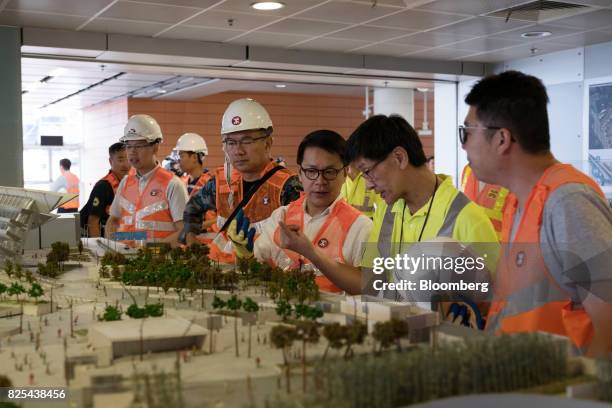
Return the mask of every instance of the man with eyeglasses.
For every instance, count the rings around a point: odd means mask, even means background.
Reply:
[[[106,225],[106,238],[121,240],[135,246],[136,241],[155,242],[166,242],[174,245],[183,226],[182,219],[186,202],[188,198],[185,186],[173,173],[159,166],[156,156],[159,150],[159,145],[163,140],[161,129],[155,119],[148,115],[140,114],[130,117],[125,127],[124,134],[120,141],[125,144],[129,162],[135,170],[121,180],[110,210],[110,217]]]
[[[497,184],[511,190],[505,206],[502,227],[502,253],[497,271],[494,300],[491,306],[487,326],[493,333],[548,332],[567,337],[577,351],[603,356],[612,350],[612,214],[601,189],[594,180],[568,164],[561,164],[551,152],[547,108],[548,98],[546,89],[538,78],[515,71],[509,71],[484,78],[475,85],[464,100],[470,107],[465,120],[465,127],[460,133],[462,145],[475,176],[483,182]]]
[[[317,130],[307,135],[298,146],[297,161],[300,169],[299,174],[305,193],[300,199],[275,210],[269,218],[263,222],[259,238],[255,241],[254,254],[257,259],[284,268],[296,269],[309,266],[310,260],[293,251],[281,248],[281,235],[279,223],[283,222],[291,228],[303,233],[312,247],[317,247],[323,255],[332,260],[354,266],[359,265],[361,258],[361,246],[369,234],[372,222],[369,218],[347,203],[340,193],[346,174],[346,141],[337,133],[330,130]],[[316,276],[316,282],[320,289],[329,292],[342,291],[323,275]],[[230,227],[230,231],[239,230],[240,239],[248,229],[248,225],[239,225],[237,220]],[[243,258],[254,255],[239,244],[235,244],[236,253]]]
[[[184,219],[184,228],[181,240],[190,243],[195,242],[201,230],[203,215],[209,210],[217,210],[217,226],[226,228],[218,234],[209,246],[211,259],[226,263],[235,262],[231,241],[227,239],[226,232],[228,218],[236,216],[240,208],[252,223],[256,230],[260,230],[260,223],[271,215],[274,210],[299,198],[302,188],[297,177],[288,170],[274,162],[271,157],[273,124],[266,109],[254,99],[245,98],[231,102],[223,114],[221,131],[226,159],[225,166],[216,169],[212,178],[190,199],[185,208]]]
[[[300,253],[307,258],[335,284],[350,294],[373,294],[373,267],[376,259],[394,257],[415,243],[445,237],[464,243],[490,243],[490,252],[486,261],[488,270],[493,270],[499,246],[495,232],[488,218],[483,211],[455,188],[450,177],[431,173],[426,164],[426,157],[420,140],[415,130],[406,120],[397,115],[376,115],[363,122],[348,139],[348,159],[363,174],[368,186],[378,192],[384,201],[375,213],[373,225],[361,263],[361,267],[340,263],[323,255],[319,248],[314,248],[302,234],[280,222],[282,246]]]

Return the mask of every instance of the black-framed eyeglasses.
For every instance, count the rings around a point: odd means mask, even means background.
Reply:
[[[372,173],[376,167],[388,158],[388,154],[386,157],[378,161],[368,169],[361,171],[362,174],[364,178],[366,178],[371,181],[375,180]]]
[[[346,167],[342,167],[339,169],[332,168],[328,168],[321,170],[314,168],[304,168],[300,166],[300,170],[308,180],[314,181],[318,179],[321,174],[326,181],[332,181],[336,179],[339,173],[343,171]]]
[[[489,127],[469,126],[465,126],[461,125],[459,126],[458,127],[458,133],[461,144],[465,144],[467,141],[468,134],[466,130],[469,129],[473,129],[494,130],[499,130],[502,128],[500,127]]]
[[[228,138],[223,140],[222,142],[226,147],[230,149],[234,149],[239,146],[244,146],[248,147],[250,146],[257,141],[263,139],[267,138],[269,135],[265,135],[263,136],[254,138],[250,137],[246,137],[240,140],[236,140]]]

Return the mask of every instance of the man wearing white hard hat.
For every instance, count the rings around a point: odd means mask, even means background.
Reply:
[[[174,151],[181,170],[187,175],[187,191],[190,197],[191,197],[201,189],[211,177],[207,169],[204,168],[204,159],[208,154],[208,150],[206,142],[201,136],[196,133],[184,133],[178,140]]]
[[[148,242],[165,242],[174,243],[183,226],[183,213],[188,196],[185,186],[173,173],[160,167],[156,157],[159,150],[159,145],[163,140],[161,129],[155,119],[148,115],[139,114],[131,117],[125,127],[124,134],[120,141],[125,143],[129,162],[136,171],[123,178],[120,184],[110,209],[110,216],[106,228],[106,236],[111,239],[117,238],[124,241],[144,240]],[[123,233],[116,236],[116,232]]]
[[[208,210],[216,210],[218,215],[217,224],[222,229],[210,246],[210,257],[221,262],[233,263],[235,259],[230,241],[224,233],[231,221],[241,208],[256,230],[260,227],[259,223],[269,217],[274,210],[299,198],[302,189],[298,177],[273,161],[271,156],[273,124],[266,109],[255,100],[248,98],[233,101],[227,108],[223,116],[221,130],[226,158],[226,165],[216,169],[212,178],[197,194],[190,199],[185,209],[184,220],[184,240],[188,243],[195,242],[196,235],[200,233],[203,215]]]

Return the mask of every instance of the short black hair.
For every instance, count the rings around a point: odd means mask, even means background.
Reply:
[[[467,104],[476,108],[477,117],[485,126],[506,128],[510,130],[517,141],[526,152],[536,154],[548,152],[550,148],[550,136],[547,106],[549,99],[545,87],[539,78],[516,71],[506,71],[499,74],[488,76],[477,82],[465,98]]]
[[[125,150],[126,148],[125,144],[120,142],[118,142],[111,145],[108,150],[109,156],[111,156],[118,152]]]
[[[65,158],[63,159],[61,159],[60,162],[59,161],[61,167],[66,170],[70,170],[71,166],[71,162],[69,159]]]
[[[347,143],[348,160],[352,162],[361,157],[370,160],[378,161],[383,160],[397,147],[401,147],[405,149],[408,155],[411,165],[415,167],[419,167],[425,164],[427,159],[420,139],[414,128],[402,117],[395,114],[389,116],[383,115],[375,115],[363,122],[350,136]]]
[[[305,136],[298,148],[297,157],[297,164],[301,165],[303,161],[305,149],[309,147],[316,147],[324,150],[332,154],[335,154],[339,156],[344,166],[348,164],[346,153],[346,141],[341,135],[334,131],[323,129],[314,131]]]

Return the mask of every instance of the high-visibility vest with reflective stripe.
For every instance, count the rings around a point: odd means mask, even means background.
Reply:
[[[292,174],[288,169],[281,169],[272,175],[257,191],[243,208],[244,213],[251,222],[251,226],[256,229],[258,236],[261,232],[261,223],[270,216],[275,209],[281,206],[281,195],[283,187]],[[223,166],[215,169],[216,188],[217,226],[222,227],[233,211],[235,206],[239,204],[243,197],[243,182],[241,173],[233,168],[231,175],[231,185],[227,184]],[[231,242],[224,234],[218,234],[209,246],[210,250],[209,258],[220,262],[235,263],[235,257],[232,250]],[[264,176],[268,171],[274,168],[277,164],[270,161],[261,172],[260,177]],[[230,195],[233,191],[233,201],[230,206]]]
[[[377,246],[379,255],[385,258],[390,258],[399,252],[396,248],[392,248],[393,244],[391,240],[393,236],[393,231],[395,223],[395,215],[392,210],[393,206],[389,205],[386,210],[384,216],[380,229],[378,242]],[[437,232],[436,237],[443,237],[452,238],[457,218],[463,209],[470,204],[470,200],[461,192],[457,192],[450,205],[446,213],[443,224]],[[388,290],[378,295],[391,300],[399,300],[398,295],[398,291],[394,290]],[[387,275],[383,275],[387,281],[394,281],[392,271],[388,271]],[[400,228],[404,227],[402,224]]]
[[[499,334],[508,333],[544,331],[568,337],[574,346],[584,351],[592,339],[593,329],[591,319],[587,312],[571,298],[570,294],[559,286],[546,267],[540,245],[540,234],[543,213],[547,199],[560,186],[570,183],[586,184],[604,198],[604,195],[599,186],[589,177],[567,164],[555,164],[547,169],[532,190],[525,204],[522,216],[515,236],[510,245],[513,220],[516,213],[518,202],[513,194],[509,195],[504,214],[502,238],[502,252],[498,266],[495,294],[488,316],[487,329]]]
[[[138,179],[135,174],[129,174],[124,187],[119,196],[119,202],[122,214],[118,231],[123,232],[130,232],[147,231],[147,241],[158,241],[174,233],[176,229],[173,220],[166,191],[169,183],[174,177],[173,173],[158,166],[149,179],[141,195],[139,192]]]
[[[63,175],[66,179],[67,183],[67,193],[75,194],[79,195],[79,180],[76,175],[69,171],[65,171]],[[79,200],[78,195],[77,197],[67,202],[60,206],[60,208],[67,209],[78,209],[79,205]]]
[[[466,165],[463,171],[461,187],[462,192],[471,200],[482,207],[494,226],[499,238],[501,238],[503,211],[504,207],[509,191],[505,188],[496,185],[483,183],[482,189],[480,183],[476,178],[470,166]]]
[[[116,192],[120,183],[120,181],[112,171],[109,171],[109,173],[99,181],[107,181],[111,186],[114,194],[116,194]],[[109,204],[106,208],[106,213],[109,214],[110,210],[110,206]]]
[[[366,189],[366,183],[361,172],[359,175],[353,180],[347,177],[341,189],[341,195],[349,204],[368,217],[373,218],[377,203],[383,199],[373,190]]]
[[[324,252],[328,257],[341,263],[345,263],[345,259],[343,255],[343,247],[347,236],[352,225],[361,214],[360,212],[348,204],[343,198],[336,202],[336,203],[323,224],[312,240],[313,244]],[[311,262],[295,252],[287,249],[282,249],[279,253],[279,258],[271,260],[274,265],[294,269],[298,269],[301,264],[310,264]],[[284,221],[287,224],[298,225],[303,232],[304,228],[304,195],[300,199],[289,204],[286,211]],[[342,290],[335,286],[326,276],[322,275],[316,277],[316,282],[320,289],[329,292],[341,292]],[[280,247],[280,230],[277,226],[273,238],[276,245]]]

